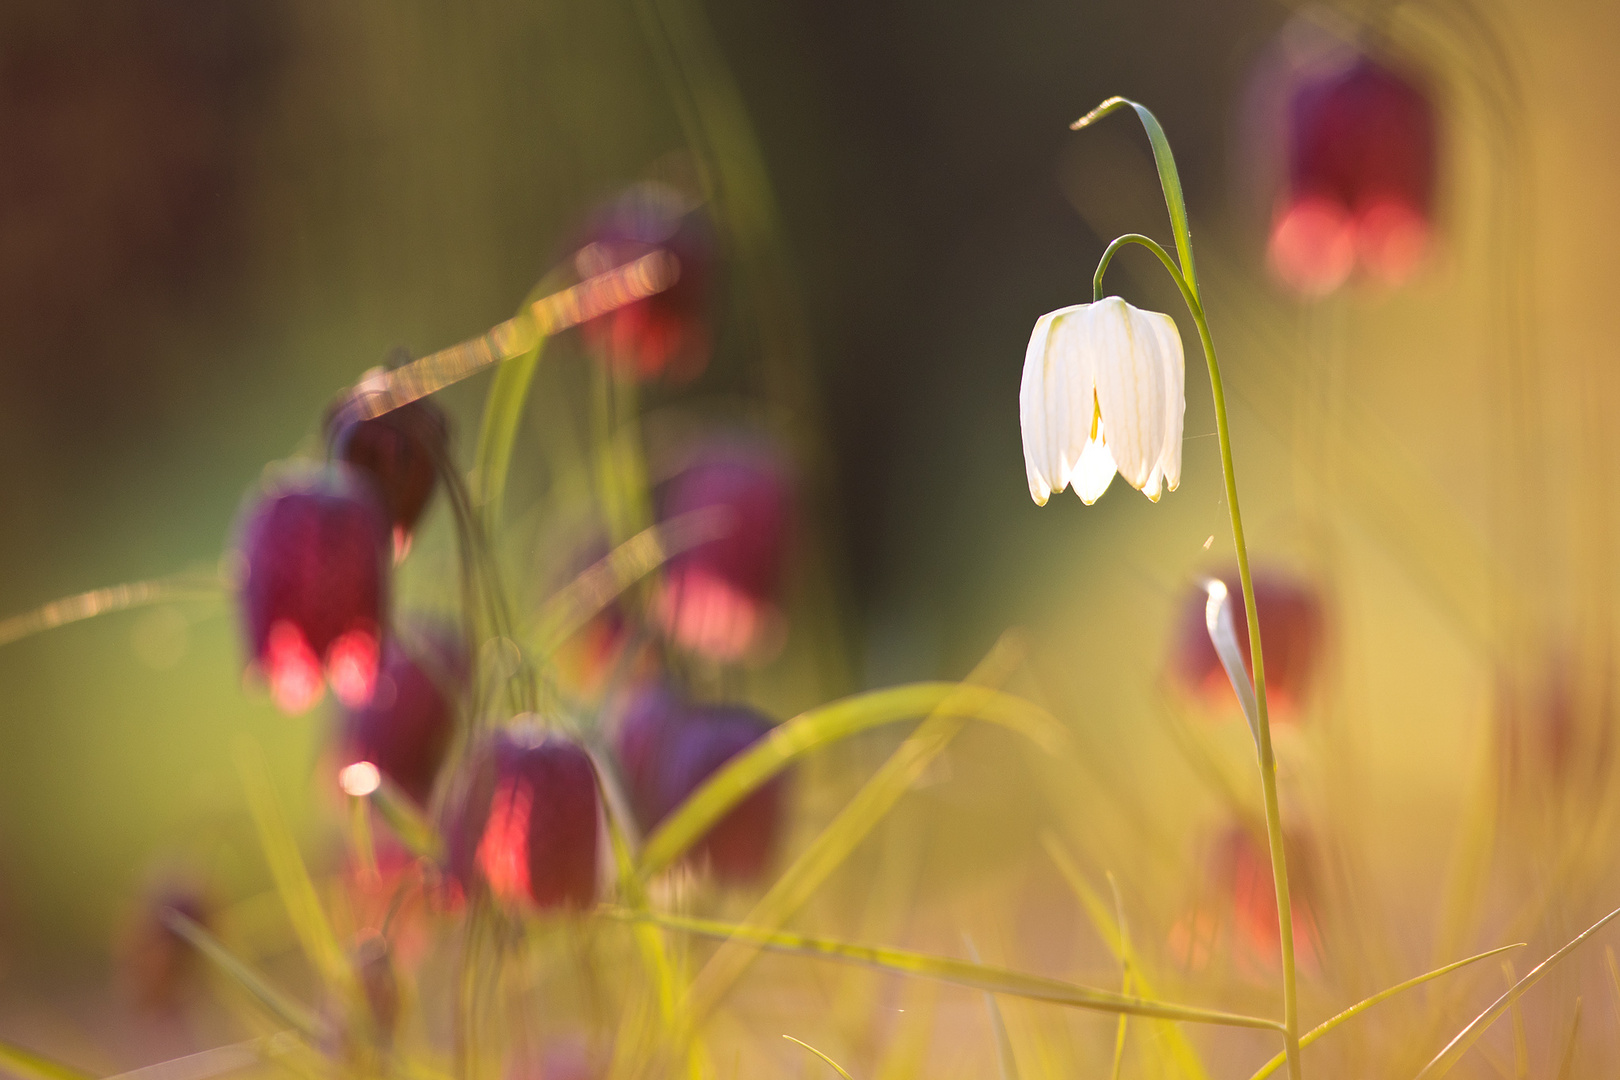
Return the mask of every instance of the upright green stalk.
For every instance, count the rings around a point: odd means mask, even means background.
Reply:
[[[1237,492],[1223,384],[1213,342],[1195,284],[1188,279],[1161,245],[1141,234],[1127,234],[1114,240],[1105,251],[1093,280],[1094,301],[1103,299],[1102,278],[1114,254],[1124,245],[1134,243],[1148,248],[1158,257],[1176,283],[1197,326],[1210,377],[1224,480],[1248,625],[1257,714],[1255,726],[1264,806],[1276,898],[1283,975],[1285,1048],[1290,1080],[1301,1080],[1293,920],[1267,702],[1265,672],[1257,608]]]

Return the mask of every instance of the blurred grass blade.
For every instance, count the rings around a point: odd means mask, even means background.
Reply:
[[[1115,904],[1115,921],[1121,946],[1119,960],[1122,970],[1120,994],[1128,996],[1132,993],[1133,970],[1129,930],[1122,896],[1114,875],[1110,871],[1107,876]],[[1121,1014],[1117,1023],[1115,1044],[1109,1080],[1120,1080],[1127,1035],[1129,1016]]]
[[[784,1038],[802,1047],[819,1058],[838,1073],[845,1080],[853,1080],[850,1074],[829,1056],[799,1039],[792,1036],[784,1034]]]
[[[1569,1031],[1566,1039],[1559,1069],[1556,1075],[1556,1080],[1568,1080],[1572,1073],[1572,1069],[1582,1017],[1583,1005],[1583,998],[1577,997]]]
[[[237,760],[251,814],[257,828],[264,854],[280,897],[304,953],[329,987],[346,987],[349,981],[349,971],[345,956],[326,915],[275,793],[262,753],[256,743],[244,738],[238,747]]]
[[[1061,1005],[1116,1014],[1121,1012],[1178,1021],[1281,1031],[1281,1023],[1271,1019],[1128,997],[1109,991],[955,959],[897,949],[812,938],[784,931],[766,931],[751,926],[649,912],[640,914],[621,909],[604,912],[611,917],[629,920],[645,919],[672,930],[723,940],[732,939],[750,942],[763,949],[857,964],[904,975],[933,979],[963,987]]]
[[[1140,959],[1103,901],[1074,863],[1055,836],[1047,833],[1043,842],[1051,858],[1080,901],[1083,909],[1108,949],[1122,965],[1128,962],[1133,973],[1137,996],[1153,1001],[1157,996],[1144,972]],[[1162,1023],[1156,1026],[1180,1075],[1190,1080],[1208,1080],[1208,1074],[1197,1052],[1179,1029],[1174,1024]]]
[[[181,912],[170,908],[163,915],[165,925],[199,951],[212,963],[241,986],[278,1020],[296,1030],[313,1042],[320,1042],[326,1037],[325,1027],[315,1014],[294,999],[272,986],[247,964],[232,953],[202,927]]]
[[[546,601],[539,614],[538,629],[534,636],[538,655],[546,657],[629,588],[677,554],[723,534],[721,520],[724,515],[707,510],[695,510],[640,531],[590,567]]]
[[[438,832],[422,811],[390,780],[384,775],[379,786],[367,796],[371,806],[375,808],[394,834],[412,854],[420,858],[438,859],[441,853]]]
[[[475,452],[475,469],[472,493],[475,504],[482,508],[487,526],[492,529],[498,524],[504,490],[517,433],[521,423],[533,378],[547,340],[540,337],[531,348],[502,364],[497,370],[487,397]]]
[[[166,602],[193,599],[216,598],[222,595],[222,586],[217,574],[210,571],[188,571],[166,577],[96,589],[55,600],[30,611],[0,619],[0,646],[7,645],[41,632],[98,616]]]
[[[110,1077],[105,1080],[206,1080],[255,1067],[264,1063],[276,1046],[296,1037],[293,1031],[283,1031],[271,1035],[213,1048],[146,1066]]]
[[[1620,913],[1616,908],[1548,957],[1510,987],[1501,997],[1460,1031],[1417,1075],[1418,1079],[1443,1076],[1473,1044],[1485,1030],[1509,1008],[1553,966],[1613,919]]]
[[[913,984],[915,989],[903,998],[907,1007],[901,1010],[905,1017],[878,1069],[875,1080],[916,1080],[922,1075],[930,1047],[929,1037],[932,1032],[940,988],[939,982],[929,980]]]
[[[1031,739],[1048,752],[1058,752],[1067,746],[1067,731],[1047,711],[1022,698],[992,689],[945,682],[923,682],[857,694],[808,711],[776,727],[769,736],[734,758],[695,792],[649,837],[640,857],[640,873],[649,878],[677,860],[737,804],[795,760],[810,751],[882,725],[936,713],[997,724]]]
[[[953,696],[945,699],[904,741],[753,907],[745,921],[756,929],[775,930],[801,908],[913,785],[966,724]],[[741,943],[731,943],[719,950],[700,971],[689,993],[689,1013],[699,1023],[721,1000],[752,961],[756,951]],[[982,692],[1006,679],[1024,654],[1021,636],[1006,632],[962,684],[959,693]]]
[[[987,992],[983,995],[997,1049],[1000,1080],[1019,1080],[1019,1073],[1011,1041],[1002,1012],[993,993]],[[964,934],[964,943],[972,960],[977,964],[981,958],[970,937]],[[1121,1014],[1121,1022],[1125,1021],[1125,1015]]]
[[[1406,990],[1487,958],[1493,957],[1513,949],[1524,947],[1524,943],[1516,943],[1483,952],[1430,971],[1383,990],[1353,1005],[1301,1036],[1301,1047],[1307,1046],[1342,1024],[1374,1006]],[[1285,1064],[1284,1054],[1279,1053],[1252,1076],[1250,1080],[1263,1080]]]
[[[1168,212],[1181,270],[1195,298],[1199,296],[1190,238],[1190,227],[1183,190],[1174,158],[1166,135],[1153,113],[1144,106],[1125,98],[1116,96],[1105,100],[1090,112],[1070,125],[1072,130],[1079,130],[1098,121],[1120,108],[1128,105],[1135,111],[1149,138]]]
[[[10,1072],[23,1080],[93,1080],[92,1075],[65,1065],[4,1040],[0,1040],[0,1071]]]

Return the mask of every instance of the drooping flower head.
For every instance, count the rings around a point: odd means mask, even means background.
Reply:
[[[252,663],[267,680],[274,700],[285,712],[302,712],[318,701],[328,680],[341,701],[355,707],[369,701],[374,688],[388,608],[391,535],[387,515],[370,484],[342,465],[281,482],[249,506],[237,534],[240,560],[239,603]]]
[[[435,490],[439,464],[448,452],[448,423],[441,407],[424,397],[378,416],[363,420],[354,409],[352,396],[340,400],[328,414],[327,435],[332,456],[356,469],[374,484],[386,508],[401,547],[414,529]]]
[[[435,623],[419,623],[409,646],[396,634],[384,646],[380,673],[370,701],[358,707],[345,707],[340,714],[338,765],[345,768],[359,762],[369,762],[418,804],[426,806],[453,736],[456,716],[455,703],[468,677],[468,662],[462,636],[451,626]]]
[[[1274,63],[1262,68],[1264,124],[1275,125],[1281,177],[1268,246],[1270,266],[1284,284],[1305,295],[1325,295],[1342,285],[1358,267],[1373,279],[1392,285],[1406,281],[1424,260],[1432,237],[1437,166],[1437,116],[1428,91],[1416,76],[1315,25],[1304,23],[1286,29]]]
[[[1166,486],[1172,491],[1179,485],[1184,411],[1184,356],[1179,332],[1170,316],[1138,309],[1116,296],[1051,312],[1038,319],[1027,349],[1020,391],[1020,415],[1027,476],[1032,497],[1039,506],[1070,485],[1087,506],[1102,495],[1117,472],[1156,503]]]
[[[732,661],[745,656],[760,642],[775,612],[790,549],[795,515],[792,486],[786,464],[772,448],[755,440],[717,443],[704,450],[684,469],[662,485],[657,494],[657,516],[662,523],[695,511],[710,515],[716,535],[674,555],[667,564],[655,614],[668,635],[684,648],[719,660]]]
[[[726,763],[769,733],[773,726],[767,718],[747,707],[695,704],[660,682],[640,687],[628,700],[615,737],[615,749],[637,825],[649,833]],[[782,827],[785,783],[780,776],[761,786],[726,814],[691,851],[688,856],[709,867],[721,881],[742,882],[758,879],[768,866]]]
[[[588,342],[622,370],[645,380],[662,378],[675,383],[689,382],[705,369],[709,356],[708,306],[713,243],[703,218],[684,194],[667,184],[646,181],[631,188],[596,214],[575,257],[575,270],[583,278],[601,274],[662,248],[678,260],[678,278],[671,287],[583,324],[581,329]]]
[[[1264,650],[1267,693],[1272,717],[1279,720],[1293,719],[1304,705],[1321,666],[1326,640],[1326,620],[1321,592],[1306,579],[1275,570],[1257,569],[1253,583]],[[1172,678],[1184,691],[1212,705],[1237,707],[1238,700],[1209,636],[1205,618],[1207,592],[1200,586],[1189,590],[1180,612],[1170,664]],[[1232,603],[1233,628],[1246,670],[1249,666],[1249,634],[1245,604],[1236,569],[1220,575]]]
[[[588,754],[576,743],[560,735],[543,733],[531,720],[493,736],[477,755],[469,781],[446,821],[448,870],[467,890],[481,883],[504,902],[546,910],[586,908],[595,901],[597,889],[599,802],[595,770]]]
[[[1224,952],[1242,969],[1266,978],[1280,962],[1280,939],[1275,888],[1267,839],[1243,826],[1232,823],[1210,839],[1203,853],[1204,877],[1194,909],[1172,927],[1170,946],[1186,966],[1195,970],[1206,965],[1214,952]],[[1290,830],[1285,839],[1289,871],[1291,914],[1298,960],[1309,969],[1320,965],[1321,937],[1316,915],[1318,901],[1315,868],[1315,850],[1308,834]]]

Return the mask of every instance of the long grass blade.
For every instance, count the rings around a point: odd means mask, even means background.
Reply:
[[[329,987],[347,987],[351,975],[343,951],[330,924],[275,793],[262,753],[255,743],[245,739],[238,746],[237,761],[252,818],[259,834],[261,845],[278,892],[303,952]]]
[[[4,1040],[0,1040],[0,1071],[10,1072],[23,1080],[93,1080],[91,1075]]]
[[[1620,914],[1619,908],[1602,918],[1548,957],[1519,980],[1491,1005],[1460,1031],[1417,1075],[1417,1080],[1444,1075],[1474,1043],[1486,1029],[1508,1009],[1552,967],[1613,919]]]
[[[535,637],[537,655],[548,656],[589,621],[632,586],[679,553],[724,533],[723,516],[699,509],[642,530],[587,569],[546,601],[540,612]]]
[[[1127,104],[1135,111],[1149,138],[1172,227],[1180,268],[1195,298],[1199,296],[1190,238],[1190,227],[1183,190],[1174,158],[1166,135],[1153,113],[1142,105],[1128,99],[1116,96],[1105,100],[1090,112],[1070,125],[1072,130],[1079,130],[1094,123]]]
[[[776,929],[799,910],[924,773],[967,722],[947,699],[917,727],[756,903],[745,921],[754,928]],[[698,974],[689,993],[691,1015],[700,1022],[717,1005],[753,960],[754,950],[741,943],[732,943],[718,951]],[[986,689],[1005,681],[1024,654],[1020,636],[1006,633],[963,682],[963,691]]]
[[[170,908],[163,916],[165,925],[195,948],[216,967],[244,989],[277,1019],[312,1041],[319,1042],[325,1038],[325,1027],[315,1014],[291,997],[273,986],[202,927],[181,912]]]
[[[425,814],[387,777],[382,777],[379,786],[366,797],[395,835],[412,854],[420,858],[439,858],[441,845],[439,835]]]
[[[1483,952],[1430,971],[1385,989],[1353,1005],[1304,1034],[1300,1041],[1302,1047],[1307,1046],[1342,1024],[1376,1005],[1409,989],[1487,958],[1499,955],[1513,949],[1524,947],[1524,943],[1515,943]],[[1264,1080],[1285,1063],[1284,1055],[1279,1053],[1252,1076],[1249,1080]]]
[[[1019,1080],[1019,1071],[1005,1019],[994,994],[987,992],[983,995],[997,1051],[1000,1080]],[[964,936],[964,942],[973,961],[979,963],[981,958],[970,937]],[[1125,1021],[1125,1015],[1121,1013],[1121,1022]]]
[[[289,1030],[232,1044],[212,1048],[177,1058],[159,1062],[109,1077],[105,1080],[207,1080],[245,1070],[261,1064],[280,1047],[298,1036]]]
[[[187,572],[167,577],[128,583],[88,591],[56,600],[29,611],[0,619],[0,646],[4,646],[45,631],[102,615],[173,601],[215,598],[221,595],[222,589],[217,575],[194,572]]]
[[[845,1080],[853,1080],[850,1074],[828,1055],[805,1042],[790,1035],[784,1034],[784,1038],[802,1047],[819,1058],[838,1073]]]
[[[1110,951],[1121,964],[1129,962],[1134,978],[1137,997],[1152,1000],[1158,996],[1144,973],[1141,961],[1124,933],[1109,912],[1107,905],[1086,879],[1055,837],[1048,834],[1043,840],[1050,857],[1080,901],[1083,909]],[[1208,1080],[1208,1074],[1199,1056],[1183,1032],[1173,1024],[1162,1023],[1157,1026],[1157,1031],[1179,1074],[1187,1080]]]
[[[1568,1080],[1572,1073],[1573,1064],[1582,1017],[1583,999],[1578,997],[1575,1004],[1574,1012],[1566,1039],[1556,1080]]]
[[[1027,737],[1048,752],[1061,752],[1067,745],[1067,732],[1051,714],[1026,699],[992,689],[948,682],[924,682],[856,694],[809,711],[782,724],[748,750],[734,758],[687,799],[648,839],[641,853],[640,872],[645,879],[672,864],[744,798],[808,752],[882,725],[934,714],[994,723]]]
[[[493,528],[498,522],[513,450],[534,376],[547,340],[539,337],[532,347],[501,365],[490,385],[476,447],[473,498],[482,509],[489,527]]]
[[[1113,1014],[1120,1012],[1169,1020],[1280,1031],[1282,1023],[1266,1018],[1141,999],[1063,981],[955,959],[897,949],[812,938],[784,931],[767,931],[751,926],[649,912],[638,913],[622,909],[609,909],[603,913],[626,921],[649,920],[667,929],[715,939],[748,941],[762,949],[857,964],[904,975],[933,979],[966,988]]]

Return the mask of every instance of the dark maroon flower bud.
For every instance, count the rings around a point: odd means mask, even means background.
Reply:
[[[646,380],[662,377],[676,383],[688,381],[702,372],[709,357],[708,304],[713,244],[705,222],[685,195],[664,183],[650,182],[636,185],[599,212],[587,230],[586,238],[575,256],[576,270],[582,278],[604,273],[662,248],[678,261],[678,276],[672,287],[584,323],[581,329],[588,342],[621,370]]]
[[[1261,571],[1253,576],[1264,653],[1269,710],[1275,720],[1290,720],[1302,708],[1319,664],[1325,643],[1325,618],[1318,590],[1305,581],[1278,573]],[[1173,678],[1185,691],[1213,705],[1236,706],[1239,702],[1210,640],[1204,615],[1208,595],[1201,586],[1191,589],[1183,604],[1171,664]],[[1235,570],[1219,576],[1228,588],[1239,649],[1252,678],[1247,615],[1238,575]]]
[[[1343,284],[1357,264],[1373,278],[1395,285],[1411,276],[1426,255],[1432,230],[1437,158],[1435,110],[1425,89],[1413,78],[1362,52],[1344,46],[1290,72],[1282,116],[1286,185],[1276,210],[1269,248],[1271,265],[1284,282],[1302,293],[1322,295]]]
[[[330,454],[368,477],[377,486],[402,549],[434,492],[440,462],[448,456],[448,421],[439,406],[427,399],[419,399],[371,419],[359,419],[352,407],[353,397],[345,397],[330,412],[327,425]]]
[[[543,733],[535,724],[522,724],[494,736],[478,755],[461,799],[446,821],[448,871],[468,890],[481,881],[500,899],[543,909],[589,907],[596,899],[599,802],[595,769],[588,754],[576,743],[560,735]]]
[[[239,532],[240,573],[239,600],[252,662],[268,681],[274,701],[292,714],[309,708],[321,695],[324,676],[342,702],[356,707],[370,699],[376,680],[380,644],[387,618],[390,532],[387,518],[370,485],[341,465],[286,482],[265,493],[248,510]]]
[[[660,522],[696,512],[707,516],[702,528],[712,528],[717,535],[675,555],[667,564],[656,614],[671,638],[686,648],[720,660],[737,660],[757,646],[768,628],[782,584],[794,522],[793,491],[786,466],[776,454],[762,444],[740,442],[713,446],[660,487],[657,502]]]
[[[456,718],[456,701],[469,676],[466,649],[459,633],[449,626],[430,624],[416,628],[415,641],[408,647],[397,635],[384,644],[381,668],[372,697],[365,705],[341,710],[338,766],[367,761],[420,805],[426,805],[451,742]]]
[[[176,912],[205,928],[211,923],[212,909],[201,889],[191,885],[171,884],[149,895],[143,902],[125,931],[119,952],[125,979],[137,1003],[143,1008],[163,1012],[173,1011],[180,1004],[187,984],[198,967],[194,947],[172,929],[167,922],[170,912]]]
[[[725,764],[770,732],[773,726],[767,718],[743,706],[691,705],[664,686],[655,684],[638,690],[626,706],[614,741],[632,810],[642,831],[650,833]],[[785,780],[778,776],[752,793],[723,817],[693,849],[690,856],[708,863],[718,877],[726,881],[756,880],[768,866],[781,828]]]

